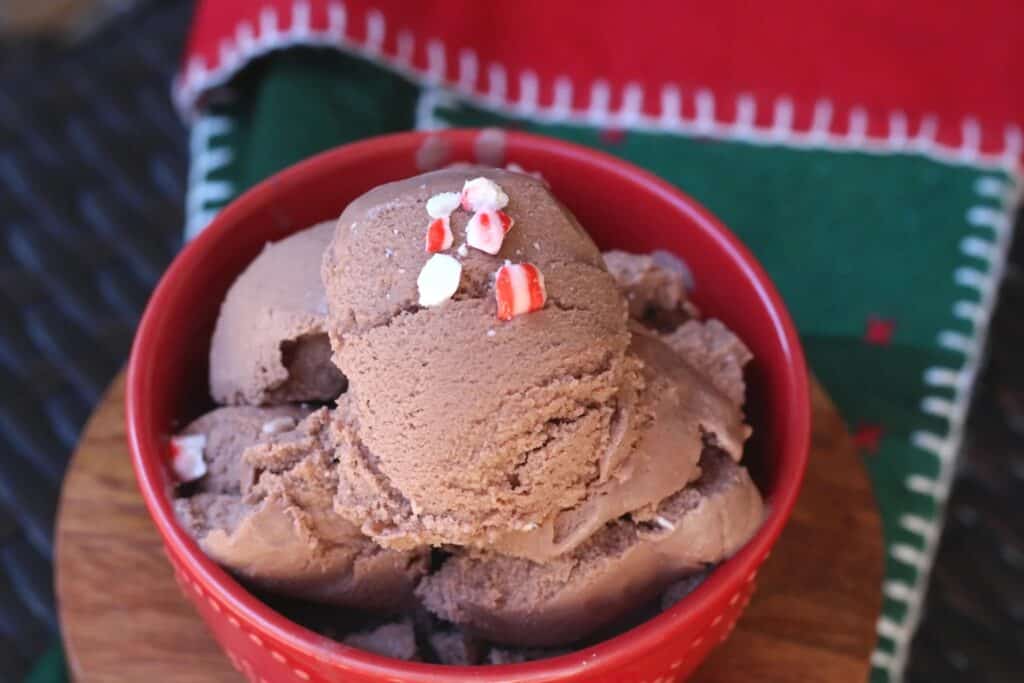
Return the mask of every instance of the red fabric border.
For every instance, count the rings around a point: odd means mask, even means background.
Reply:
[[[1024,73],[1024,50],[1016,49],[1019,27],[1024,25],[1024,3],[1004,0],[963,4],[908,0],[898,3],[875,0],[846,4],[804,0],[758,3],[729,0],[703,4],[656,0],[641,3],[520,1],[482,3],[475,0],[343,0],[201,0],[174,95],[183,113],[193,112],[205,90],[226,80],[255,55],[297,43],[336,45],[408,70],[415,77],[449,83],[500,106],[524,111],[566,103],[579,112],[609,113],[608,125],[630,126],[637,114],[660,118],[673,88],[678,89],[681,119],[698,118],[698,93],[712,96],[715,121],[735,122],[741,96],[754,104],[753,127],[786,125],[797,131],[812,129],[816,113],[831,134],[878,139],[922,135],[965,156],[1000,157],[1015,166],[1021,159],[1021,125],[1024,120],[1024,92],[1015,81]]]

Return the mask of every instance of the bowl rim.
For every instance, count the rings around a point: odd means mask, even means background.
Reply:
[[[554,138],[518,131],[504,131],[506,146],[561,157],[588,168],[597,168],[643,188],[654,198],[670,203],[744,270],[771,319],[772,329],[786,359],[783,437],[789,448],[780,460],[782,469],[765,521],[752,539],[735,555],[717,567],[701,585],[673,607],[616,636],[565,655],[519,664],[462,667],[396,660],[353,648],[319,635],[270,608],[203,553],[195,542],[178,524],[158,476],[159,454],[151,452],[147,434],[160,433],[146,401],[154,390],[146,367],[157,362],[162,341],[157,335],[170,305],[189,276],[225,238],[235,221],[279,186],[329,172],[342,163],[372,163],[380,154],[416,149],[431,136],[453,143],[472,143],[482,129],[448,129],[441,131],[412,131],[375,137],[333,148],[290,166],[254,186],[226,206],[197,238],[183,248],[162,276],[143,313],[130,355],[125,398],[125,419],[133,469],[147,507],[168,550],[207,590],[258,632],[337,669],[369,676],[400,676],[418,681],[476,680],[528,681],[540,677],[564,676],[583,671],[592,673],[627,662],[639,651],[650,651],[688,621],[700,621],[750,580],[780,534],[797,499],[807,464],[810,438],[810,402],[808,370],[796,329],[775,287],[760,264],[738,238],[698,202],[673,185],[650,172],[604,152]]]

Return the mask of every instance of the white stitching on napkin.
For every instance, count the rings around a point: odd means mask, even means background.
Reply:
[[[231,131],[233,127],[231,120],[224,116],[205,115],[197,119],[190,132],[190,163],[186,196],[186,214],[185,237],[186,241],[193,239],[208,225],[219,209],[234,197],[236,189],[229,180],[211,180],[211,175],[232,162],[232,149],[214,145],[213,139]]]
[[[973,292],[978,300],[964,299],[954,303],[952,317],[969,322],[970,333],[952,329],[939,331],[937,339],[938,346],[962,354],[964,361],[960,367],[931,367],[924,372],[923,383],[927,388],[945,390],[947,394],[926,394],[920,407],[924,414],[946,420],[948,426],[945,435],[923,430],[913,432],[910,437],[914,446],[935,456],[938,468],[937,477],[911,474],[903,484],[912,494],[930,497],[936,502],[939,511],[934,521],[913,515],[900,517],[900,529],[917,539],[919,547],[896,541],[889,546],[889,556],[898,562],[914,567],[918,572],[915,582],[882,586],[886,599],[904,603],[907,615],[900,623],[884,616],[879,619],[877,629],[880,639],[889,641],[892,648],[877,646],[872,656],[872,666],[887,672],[890,681],[900,681],[909,652],[909,641],[920,620],[923,599],[938,543],[939,532],[954,474],[956,460],[962,445],[964,426],[976,377],[980,367],[988,323],[995,305],[1011,236],[1010,217],[1016,202],[1015,194],[1002,178],[986,175],[975,182],[973,190],[982,200],[1002,199],[1000,208],[982,204],[968,208],[964,217],[967,233],[960,245],[966,263],[955,268],[952,276],[957,284]],[[978,259],[987,262],[986,270],[976,267]],[[975,135],[965,123],[965,137]],[[969,159],[973,153],[963,155]]]
[[[573,83],[563,74],[547,84],[531,71],[513,74],[523,86],[518,101],[511,98],[507,90],[508,68],[495,62],[487,65],[486,91],[479,78],[481,65],[475,52],[454,46],[449,56],[449,46],[431,35],[429,41],[402,27],[392,46],[387,39],[389,29],[381,11],[369,9],[362,37],[353,36],[344,2],[330,2],[324,26],[314,24],[308,0],[294,0],[289,22],[282,22],[272,7],[262,9],[256,29],[241,21],[232,36],[222,38],[215,64],[206,64],[202,58],[194,55],[174,82],[172,93],[178,109],[192,118],[202,93],[224,84],[248,62],[271,51],[300,44],[330,47],[373,61],[421,83],[451,88],[479,106],[511,115],[527,115],[541,121],[603,126],[612,123],[633,130],[661,131],[762,144],[783,144],[794,147],[860,151],[880,154],[917,153],[944,163],[1017,171],[1024,148],[1020,127],[1007,125],[999,152],[982,151],[982,128],[977,118],[969,115],[961,123],[959,144],[937,142],[938,118],[928,114],[914,125],[905,112],[873,112],[859,105],[851,109],[845,122],[834,121],[834,104],[827,98],[814,103],[810,128],[798,129],[794,123],[799,117],[792,99],[783,93],[759,105],[774,110],[770,124],[758,126],[752,114],[758,103],[750,93],[738,97],[731,120],[715,102],[722,98],[706,87],[684,91],[671,82],[660,86],[660,98],[647,98],[638,83],[624,83],[616,93],[602,80],[589,84],[590,97],[586,109],[572,108]],[[554,92],[550,101],[537,101],[537,92]],[[695,114],[691,119],[681,115],[688,100]],[[415,60],[417,49],[424,53],[425,59]],[[619,109],[611,110],[610,102],[621,102]],[[884,125],[870,125],[879,118],[885,119]]]

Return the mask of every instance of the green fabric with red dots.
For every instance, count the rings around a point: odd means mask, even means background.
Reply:
[[[887,545],[886,596],[872,681],[888,681],[888,662],[909,637],[941,522],[941,503],[959,441],[958,426],[969,395],[970,370],[990,303],[971,281],[986,283],[1003,258],[995,230],[982,219],[1003,213],[999,189],[1013,180],[1002,172],[937,162],[923,156],[833,151],[713,140],[662,133],[619,131],[517,120],[484,111],[448,95],[422,100],[436,103],[429,112],[423,110],[418,87],[373,65],[335,53],[296,50],[250,68],[234,85],[231,101],[210,107],[207,114],[230,124],[202,143],[231,150],[231,161],[194,182],[228,183],[228,196],[189,209],[211,212],[258,180],[313,153],[349,141],[414,127],[416,119],[452,126],[513,126],[600,148],[654,171],[706,205],[740,236],[770,272],[796,320],[812,369],[840,408],[867,462],[882,512]]]

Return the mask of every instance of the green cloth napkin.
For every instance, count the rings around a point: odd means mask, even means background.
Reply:
[[[797,323],[812,368],[839,407],[864,455],[882,512],[887,552],[884,604],[872,681],[889,681],[889,671],[899,670],[920,611],[927,577],[941,528],[942,508],[949,487],[970,392],[1009,236],[1005,199],[1013,180],[1002,171],[940,162],[915,153],[887,154],[803,148],[786,143],[766,145],[653,132],[622,131],[512,119],[474,107],[443,91],[427,92],[376,66],[334,52],[300,49],[273,56],[249,69],[209,106],[193,129],[193,163],[188,204],[190,235],[198,231],[219,208],[257,181],[313,153],[368,136],[412,128],[417,121],[433,126],[508,126],[554,136],[602,149],[653,171],[701,201],[745,241],[772,275]]]
[[[68,679],[67,666],[60,642],[54,642],[36,662],[23,681],[23,683],[65,683]]]

